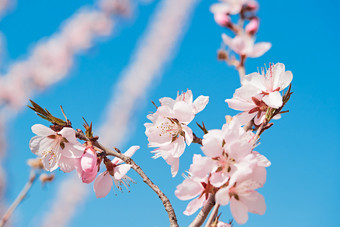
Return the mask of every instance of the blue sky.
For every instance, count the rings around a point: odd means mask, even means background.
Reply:
[[[271,62],[283,62],[293,73],[293,95],[288,105],[290,112],[274,123],[273,127],[263,135],[258,151],[268,157],[272,164],[268,169],[266,185],[260,190],[266,200],[267,210],[264,216],[251,215],[246,226],[272,227],[291,226],[337,226],[340,183],[339,179],[340,143],[339,123],[340,111],[338,86],[340,79],[338,72],[340,46],[339,41],[340,28],[337,15],[340,3],[334,0],[314,1],[299,1],[295,0],[277,1],[261,0],[259,15],[262,23],[256,40],[272,42],[273,48],[261,58],[246,60],[246,72],[251,73]],[[134,159],[171,200],[177,214],[180,226],[187,226],[193,219],[182,214],[188,202],[178,200],[174,195],[175,188],[184,179],[178,174],[176,178],[171,177],[169,168],[164,160],[152,160],[143,125],[147,120],[145,115],[154,110],[151,100],[155,101],[164,96],[175,98],[177,91],[192,89],[195,98],[201,94],[211,96],[207,108],[197,116],[196,121],[204,121],[208,129],[221,128],[225,115],[237,113],[227,108],[224,100],[231,97],[239,85],[237,71],[216,60],[216,50],[220,47],[222,29],[214,23],[209,7],[214,1],[201,1],[197,7],[188,29],[173,58],[154,82],[146,100],[142,102],[136,112],[134,121],[136,128],[130,133],[126,143],[120,150],[125,150],[132,145],[140,145],[141,149],[135,154]],[[140,6],[134,19],[122,22],[113,36],[101,41],[94,47],[78,56],[69,77],[42,93],[35,95],[34,100],[55,113],[59,113],[59,104],[63,106],[74,126],[81,127],[81,116],[99,126],[103,111],[111,93],[111,88],[126,65],[158,2]],[[90,191],[71,222],[70,226],[155,226],[168,226],[167,216],[160,201],[132,170],[128,175],[138,182],[130,188],[130,193],[109,194],[105,199],[96,199],[90,184]],[[0,70],[5,71],[12,62],[24,58],[36,42],[42,37],[50,35],[59,28],[60,24],[81,6],[92,1],[40,0],[18,0],[15,11],[9,13],[0,23],[0,28],[6,40],[7,53],[3,58]],[[5,163],[8,185],[6,196],[9,202],[13,200],[23,186],[28,174],[27,159],[35,156],[29,150],[28,143],[33,134],[29,128],[36,123],[44,123],[31,111],[24,109],[8,127],[8,152]],[[68,175],[58,172],[56,181],[43,187],[37,183],[27,198],[15,213],[15,226],[36,226],[37,221],[50,204],[60,183]],[[202,154],[199,146],[195,144],[187,149],[181,160],[180,173],[188,169],[194,153]],[[224,221],[231,218],[229,207],[222,207]],[[202,137],[199,128],[192,122],[189,126]]]

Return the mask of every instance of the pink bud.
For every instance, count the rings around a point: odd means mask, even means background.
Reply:
[[[258,31],[259,25],[259,19],[255,17],[256,18],[251,19],[251,20],[247,25],[245,29],[245,30],[248,34],[253,35]]]
[[[93,148],[94,147],[88,147],[85,149],[85,153],[82,156],[80,162],[81,168],[85,173],[89,173],[94,171],[92,170],[96,167],[97,161],[97,157],[95,152]]]
[[[229,15],[227,15],[223,13],[216,13],[215,15],[214,13],[214,18],[217,24],[221,26],[228,27],[230,27],[231,23],[231,21]]]

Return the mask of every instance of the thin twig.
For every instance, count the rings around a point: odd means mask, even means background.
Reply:
[[[196,143],[202,145],[202,138],[197,137],[195,133],[193,133],[193,139],[192,143]]]
[[[190,227],[198,227],[202,225],[209,214],[211,210],[214,207],[215,203],[215,197],[214,195],[210,195],[210,196],[205,204],[199,213],[194,220],[189,226]]]
[[[31,188],[32,185],[36,179],[37,176],[36,175],[35,171],[32,169],[30,173],[29,179],[28,181],[20,193],[15,200],[10,206],[3,216],[0,222],[0,227],[3,227],[9,219],[17,207],[23,200],[24,199]]]
[[[171,227],[178,227],[177,218],[173,208],[170,202],[170,201],[165,195],[158,187],[158,186],[153,183],[144,172],[139,165],[136,164],[131,158],[126,156],[121,153],[119,153],[116,151],[111,150],[100,144],[97,140],[93,142],[94,146],[95,146],[102,150],[106,155],[110,155],[118,158],[122,160],[126,163],[131,165],[134,170],[140,175],[143,180],[158,196],[161,200],[165,209],[168,214]],[[77,132],[77,137],[80,139],[84,140],[88,140],[84,134],[79,129]],[[115,150],[119,150],[116,147]]]
[[[220,206],[219,204],[215,204],[214,208],[211,214],[210,215],[210,216],[205,226],[206,227],[210,227],[212,223],[215,219],[218,213],[219,208]]]

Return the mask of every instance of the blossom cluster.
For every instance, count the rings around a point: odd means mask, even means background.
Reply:
[[[194,102],[192,92],[193,91],[189,90],[180,95],[174,100],[168,97],[161,98],[159,101],[161,105],[155,113],[148,115],[147,118],[153,122],[151,123],[145,123],[146,130],[145,132],[148,138],[149,143],[149,147],[159,147],[153,151],[155,153],[154,158],[162,157],[171,167],[171,171],[173,178],[177,174],[179,166],[179,159],[185,149],[187,143],[188,147],[193,142],[193,132],[187,125],[193,120],[196,114],[203,110],[209,101],[209,97],[205,96],[199,96]]]
[[[229,56],[227,52],[222,51],[223,55],[222,59],[233,65],[237,67],[243,66],[244,62],[247,57],[256,58],[261,56],[268,51],[271,47],[271,43],[267,42],[263,42],[255,43],[255,36],[259,28],[259,19],[256,15],[256,11],[257,11],[259,7],[258,3],[254,0],[220,0],[222,2],[213,4],[210,9],[213,14],[214,14],[214,18],[217,24],[228,29],[234,33],[234,37],[231,37],[223,32],[222,38],[225,45],[228,46],[231,51],[240,56],[239,61]],[[237,23],[232,22],[232,18],[237,16],[238,14],[238,19]]]
[[[194,154],[193,159],[186,178],[176,189],[175,194],[181,200],[193,199],[188,205],[183,214],[191,215],[208,202],[209,198],[213,195],[217,204],[224,205],[230,204],[232,214],[237,223],[244,224],[248,219],[248,212],[260,214],[264,214],[266,208],[264,197],[255,190],[263,186],[266,180],[266,169],[271,163],[267,158],[254,150],[257,144],[257,137],[252,130],[245,130],[244,125],[251,122],[258,131],[261,124],[267,124],[269,109],[281,110],[284,105],[284,96],[279,93],[290,85],[292,78],[292,73],[285,70],[285,66],[281,63],[270,65],[266,72],[249,74],[243,77],[241,87],[236,90],[232,99],[226,99],[229,107],[242,112],[231,118],[227,118],[227,122],[220,129],[206,130],[200,143],[203,154]],[[159,100],[161,104],[155,113],[148,115],[148,119],[153,122],[144,124],[150,147],[159,147],[152,153],[156,153],[155,158],[162,157],[171,167],[172,176],[177,175],[179,159],[186,147],[185,140],[188,146],[193,142],[193,131],[186,125],[194,119],[195,114],[204,109],[208,102],[208,97],[200,96],[193,102],[192,93],[189,89],[187,92],[177,96],[176,100],[166,97]],[[278,118],[280,114],[276,113],[272,118]]]
[[[114,183],[117,188],[121,190],[121,185],[126,186],[133,180],[126,175],[132,166],[125,163],[119,158],[115,158],[111,161],[106,157],[101,157],[97,152],[91,141],[88,141],[82,144],[76,139],[76,132],[73,128],[66,126],[64,127],[53,125],[49,127],[39,124],[32,125],[32,131],[38,136],[34,136],[30,141],[29,145],[32,152],[40,157],[44,169],[51,172],[59,168],[64,172],[69,172],[76,170],[80,179],[85,183],[89,184],[95,180],[94,185],[94,190],[98,198],[105,197],[110,191]],[[125,156],[130,157],[139,149],[139,146],[131,146],[124,154]],[[100,169],[101,162],[103,162],[107,170],[97,176]]]

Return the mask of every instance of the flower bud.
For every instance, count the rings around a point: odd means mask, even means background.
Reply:
[[[225,50],[219,50],[217,54],[217,55],[218,60],[223,60],[223,61],[228,59],[228,55]]]
[[[27,164],[31,167],[37,169],[44,169],[43,163],[42,162],[40,158],[35,158],[37,159],[31,159],[27,160]]]
[[[84,172],[92,172],[97,163],[97,156],[95,151],[93,147],[91,146],[86,148],[84,153],[81,158],[80,163],[81,167]]]
[[[229,15],[222,13],[216,13],[215,15],[214,13],[214,18],[217,24],[224,27],[228,27],[228,28],[232,26],[231,20]]]
[[[245,30],[248,34],[252,35],[256,34],[257,30],[258,32],[259,24],[259,19],[255,17],[254,18],[250,20],[250,21],[247,25],[245,29]]]
[[[44,173],[42,174],[41,174],[39,178],[42,183],[50,182],[54,180],[54,175],[52,174],[48,174]]]

